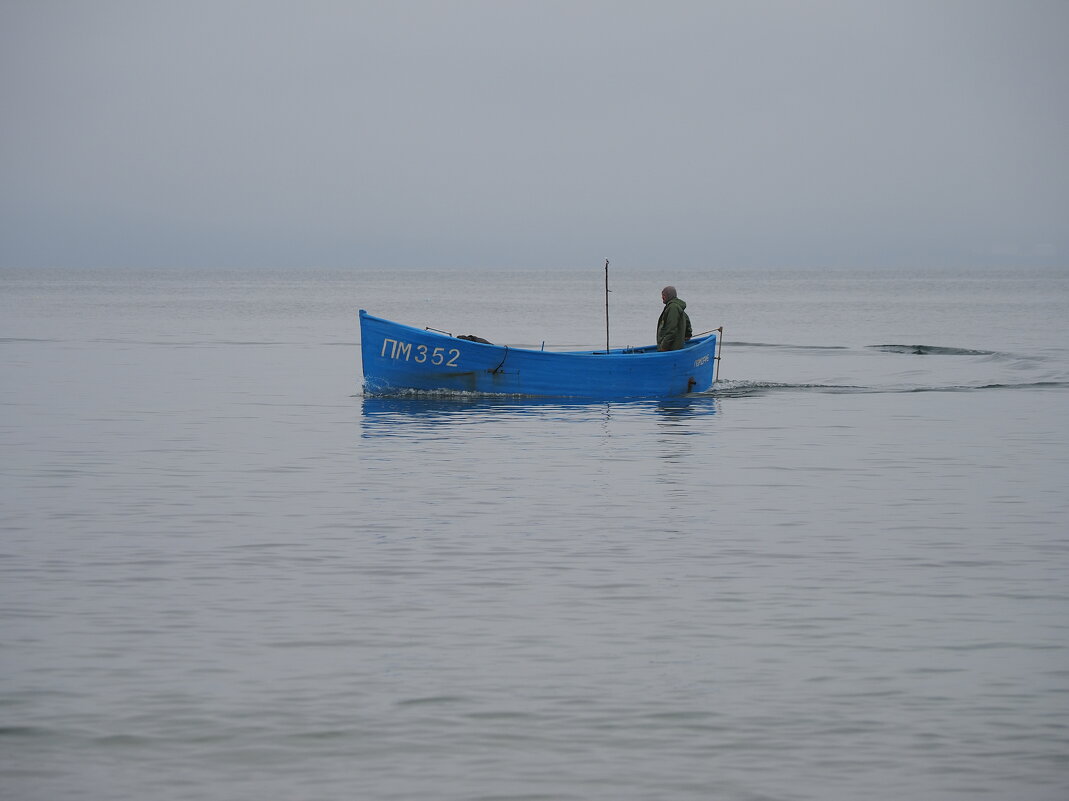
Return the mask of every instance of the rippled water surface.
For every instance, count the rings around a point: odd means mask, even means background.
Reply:
[[[1069,284],[1066,273],[613,273],[612,344],[649,343],[664,282],[676,283],[698,331],[726,327],[719,385],[710,393],[661,402],[571,403],[466,397],[366,397],[361,393],[356,310],[517,345],[575,348],[604,342],[603,272],[178,272],[140,270],[0,272],[0,797],[31,801],[181,799],[1028,799],[1062,801],[1069,796]]]

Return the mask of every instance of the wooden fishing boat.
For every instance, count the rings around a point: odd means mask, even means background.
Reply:
[[[714,383],[721,329],[690,339],[681,350],[658,352],[656,346],[561,352],[503,346],[466,339],[431,329],[421,329],[376,317],[360,309],[361,349],[365,393],[371,395],[403,393],[407,391],[448,392],[545,397],[600,399],[673,397],[708,390]]]

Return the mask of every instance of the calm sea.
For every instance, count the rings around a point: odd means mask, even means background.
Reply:
[[[662,284],[675,283],[698,331],[725,326],[719,386],[707,394],[663,402],[573,403],[475,398],[364,398],[361,388],[356,310],[507,344],[567,348],[604,344],[604,272],[598,261],[590,269],[531,271],[0,271],[0,798],[22,801],[248,801],[630,799],[822,800],[1069,799],[1069,275],[1064,271],[753,272],[612,270],[609,335],[613,346],[651,342]]]

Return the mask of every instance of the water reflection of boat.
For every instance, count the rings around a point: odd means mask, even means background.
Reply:
[[[402,396],[364,395],[361,400],[361,423],[365,437],[420,437],[458,425],[468,426],[488,423],[508,427],[535,419],[556,424],[619,420],[655,417],[672,428],[672,433],[699,433],[689,423],[698,418],[717,413],[719,401],[712,393],[675,398],[595,402],[581,400],[479,395],[414,393]]]
[[[696,417],[717,414],[719,398],[710,393],[695,395],[689,395],[684,397],[656,400],[655,408],[659,416],[665,421],[681,421]]]
[[[674,397],[707,390],[713,385],[719,335],[717,331],[690,339],[682,350],[658,352],[655,346],[562,352],[516,348],[469,340],[436,331],[416,328],[376,317],[360,310],[361,346],[365,391],[369,394],[391,394],[407,391],[438,391],[538,397],[600,399]]]
[[[447,431],[458,425],[467,426],[489,423],[510,426],[529,419],[550,417],[556,420],[591,420],[607,414],[606,404],[556,399],[479,395],[411,393],[403,396],[383,395],[364,395],[361,405],[361,422],[364,437],[420,437],[430,435],[436,431]]]

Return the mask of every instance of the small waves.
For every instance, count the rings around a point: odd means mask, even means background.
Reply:
[[[703,398],[738,398],[755,397],[778,393],[856,394],[892,394],[974,392],[1001,390],[1005,391],[1050,390],[1069,389],[1069,380],[1044,380],[1021,382],[995,382],[971,384],[919,384],[865,385],[807,382],[783,382],[760,380],[721,380],[705,391],[675,398],[679,400]],[[382,410],[405,410],[410,412],[421,404],[447,408],[492,405],[527,406],[584,406],[627,403],[645,403],[651,399],[578,399],[465,392],[461,391],[393,390],[386,392],[370,392],[365,389],[365,393],[351,397],[365,400],[365,415]]]
[[[1069,389],[1069,381],[1058,380],[1011,383],[989,383],[973,385],[909,385],[865,386],[838,384],[804,383],[793,383],[753,380],[720,381],[714,387],[703,394],[723,398],[734,398],[753,397],[784,392],[813,392],[825,394],[901,394],[939,392],[974,392],[996,390],[1028,390]]]
[[[970,385],[922,387],[907,388],[881,391],[908,392],[972,392],[990,390],[1024,390],[1047,389],[1064,389],[1069,388],[1069,381],[1037,381],[1033,382],[1011,383],[994,383],[971,386]]]
[[[814,391],[828,393],[873,392],[874,388],[861,386],[812,383],[798,383],[752,380],[742,380],[734,381],[722,380],[717,382],[715,386],[704,394],[724,398],[757,396],[778,392]]]
[[[528,395],[520,393],[496,393],[448,389],[421,389],[373,385],[370,381],[365,380],[362,397],[380,399],[402,399],[438,401],[437,400],[465,402],[499,401],[506,402],[543,400],[542,396]],[[359,394],[351,397],[360,397]]]
[[[879,344],[865,346],[865,350],[873,350],[882,352],[915,355],[958,356],[999,356],[1009,358],[1020,358],[1013,355],[990,350],[961,348],[922,344]],[[738,347],[745,348],[803,351],[842,351],[851,350],[850,346],[830,345],[818,345],[752,342],[725,342],[726,346],[732,348]]]
[[[887,345],[873,345],[867,346],[868,349],[892,353],[919,355],[964,356],[983,356],[1006,355],[991,351],[938,346],[921,344],[911,345],[885,344]]]
[[[1000,353],[996,351],[920,344],[879,344],[865,346],[865,350],[873,350],[882,352],[915,355],[958,356],[998,356],[1010,358],[1018,358],[1010,354]],[[818,345],[756,342],[726,342],[725,345],[730,348],[745,348],[799,351],[844,351],[851,350],[851,346],[835,345]]]

